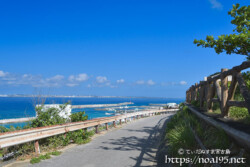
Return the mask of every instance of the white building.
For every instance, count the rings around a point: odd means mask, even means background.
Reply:
[[[178,104],[174,103],[167,103],[166,107],[167,105],[167,108],[178,108],[179,107]]]
[[[46,104],[44,105],[43,106],[42,111],[46,111],[50,108],[54,108],[58,109],[59,115],[59,116],[64,118],[69,119],[69,117],[71,114],[71,109],[72,111],[71,105],[68,105],[63,109],[60,107],[65,105],[57,104]],[[42,105],[37,105],[38,107]]]

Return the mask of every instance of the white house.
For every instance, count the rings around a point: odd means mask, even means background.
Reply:
[[[174,103],[167,103],[166,107],[167,105],[167,108],[178,108],[178,104]]]
[[[64,108],[66,109],[61,109],[60,105],[61,106],[63,105],[57,104],[46,104],[44,105],[43,106],[42,111],[46,111],[50,108],[54,108],[58,109],[59,115],[60,116],[64,118],[67,118],[68,119],[71,114],[71,109],[72,111],[71,105],[68,105]],[[40,106],[42,105],[38,105],[36,106]]]

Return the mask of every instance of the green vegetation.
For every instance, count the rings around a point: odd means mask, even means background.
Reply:
[[[3,149],[0,149],[0,157],[2,157],[3,153]]]
[[[248,112],[247,108],[231,107],[230,108],[229,113],[229,117],[233,118],[234,119],[237,121],[238,121],[242,122],[246,124],[250,124],[250,116]]]
[[[45,111],[43,111],[43,106],[36,107],[37,117],[37,118],[31,121],[28,125],[24,127],[24,129],[29,128],[33,128],[54,125],[63,124],[69,122],[75,122],[84,121],[88,119],[88,116],[83,112],[84,111],[71,114],[69,118],[68,119],[61,117],[60,117],[59,113],[64,110],[69,103],[60,106],[60,109],[54,108],[50,108]],[[84,144],[90,142],[90,138],[96,133],[92,130],[93,131],[76,130],[78,131],[68,132],[67,134],[63,134],[39,140],[39,143],[41,152],[45,152],[59,148],[60,148],[67,145],[71,143],[82,144]],[[16,156],[32,155],[34,152],[34,145],[31,141],[30,143],[20,144],[22,145],[13,146],[8,148],[8,152],[17,152]],[[31,163],[35,163],[39,162],[44,159],[48,159],[49,158],[49,154],[45,154],[37,158],[32,158]],[[0,132],[6,132],[13,131],[21,129],[20,127],[15,128],[12,126],[11,128],[7,128],[0,126]],[[60,153],[56,151],[51,154],[52,155],[59,155]],[[3,153],[1,152],[0,152],[1,155]]]
[[[51,152],[51,155],[57,156],[61,154],[61,152],[59,151],[53,151],[55,152]]]
[[[60,109],[54,108],[50,108],[45,111],[43,111],[43,105],[36,107],[37,118],[31,121],[31,123],[24,128],[37,127],[39,127],[55,125],[62,124],[69,122],[73,122],[84,121],[88,119],[88,118],[87,114],[86,116],[84,111],[71,114],[69,119],[64,118],[59,115],[59,113],[63,111],[67,106],[69,103],[69,102],[62,105],[60,105]]]
[[[182,155],[178,154],[178,150],[181,148],[190,150],[194,151],[197,149],[201,149],[197,142],[191,129],[192,128],[200,139],[207,149],[215,149],[213,148],[222,149],[228,149],[230,145],[230,141],[228,137],[225,132],[221,129],[217,129],[213,127],[208,125],[202,121],[201,121],[194,115],[190,113],[189,109],[186,106],[182,108],[182,110],[177,112],[177,114],[172,117],[171,121],[168,122],[166,128],[165,142],[167,143],[168,149],[168,154],[172,156],[173,157],[191,157],[196,155],[190,155],[184,154]]]
[[[229,158],[234,157],[239,155],[242,149],[235,144],[224,131],[223,129],[219,129],[209,125],[205,122],[201,120],[190,112],[187,106],[180,105],[181,110],[177,112],[167,124],[166,127],[166,132],[165,137],[162,144],[161,144],[159,156],[157,157],[163,156],[162,160],[165,161],[164,156],[169,154],[169,157],[180,158],[194,158],[194,156],[203,156],[195,153],[189,155],[186,151],[184,154],[179,154],[178,152],[180,148],[186,150],[195,151],[201,149],[201,148],[195,138],[193,130],[207,150],[220,149],[225,150],[230,148]],[[250,164],[249,158],[250,156],[248,152],[244,152],[242,156],[244,158],[246,158],[246,164],[243,165],[249,166]],[[211,154],[211,156],[215,157],[222,156],[217,154]],[[174,167],[179,166],[178,162],[177,164],[170,164]],[[201,167],[205,164],[197,164],[194,166],[199,166]],[[228,166],[228,164],[219,164],[222,166]],[[189,164],[182,164],[182,166],[189,166]]]
[[[248,72],[243,72],[242,75],[247,86],[250,91],[250,71],[246,71]]]
[[[246,124],[250,124],[250,116],[248,112],[247,108],[234,107],[230,107],[229,110],[229,114],[228,116],[236,121],[239,121]],[[208,114],[221,114],[220,106],[218,102],[214,103],[213,102],[213,106],[212,108],[213,112]],[[194,106],[199,108],[200,106],[199,101],[193,101],[190,103]],[[206,107],[206,105],[204,105],[204,110]]]
[[[38,157],[35,157],[31,159],[30,162],[32,164],[38,163],[42,160]]]
[[[56,156],[60,155],[62,153],[58,151],[54,151],[54,152],[47,153],[43,155],[41,155],[38,157],[33,157],[30,161],[31,165],[32,164],[38,163],[42,160],[50,159],[51,157],[51,155]]]
[[[250,60],[250,6],[244,6],[240,7],[240,4],[235,4],[237,5],[233,5],[233,9],[227,13],[234,19],[230,22],[236,26],[237,27],[233,30],[234,34],[224,35],[218,36],[218,39],[213,39],[215,38],[211,35],[206,37],[206,40],[199,40],[195,39],[194,42],[198,46],[213,48],[214,48],[216,53],[221,54],[219,53],[225,52],[228,54],[238,54],[247,56],[247,59]]]
[[[178,149],[182,148],[184,149],[188,149],[193,148],[193,149],[197,147],[195,140],[194,135],[193,135],[188,123],[186,120],[185,116],[186,114],[185,112],[187,107],[185,105],[182,110],[183,111],[178,111],[177,114],[172,117],[171,121],[167,123],[166,133],[165,137],[166,143],[168,143],[169,148],[167,153],[173,157],[179,157],[182,156],[178,154]]]
[[[84,114],[86,113],[83,111],[81,112],[74,113],[70,115],[71,122],[75,122],[84,121],[88,119],[88,116]]]
[[[196,107],[200,107],[200,103],[199,100],[195,100],[191,102],[192,105]]]

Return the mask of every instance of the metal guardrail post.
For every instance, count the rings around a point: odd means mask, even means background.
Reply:
[[[105,123],[106,130],[108,130],[108,123]]]
[[[83,128],[83,133],[86,134],[87,132],[87,128]]]
[[[99,133],[99,125],[96,125],[95,128],[96,135],[97,134]]]
[[[34,143],[35,148],[35,152],[37,156],[41,153],[40,152],[39,141],[37,139]]]

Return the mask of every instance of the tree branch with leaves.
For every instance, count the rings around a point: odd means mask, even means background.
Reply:
[[[221,54],[219,53],[225,52],[228,54],[238,54],[247,56],[247,59],[250,60],[250,6],[244,6],[240,7],[240,6],[240,4],[233,5],[233,9],[227,13],[234,19],[230,22],[236,26],[236,27],[233,31],[234,33],[227,35],[222,35],[218,36],[218,39],[216,39],[211,35],[206,37],[206,40],[199,40],[195,39],[194,42],[197,46],[201,46],[207,48],[214,48],[216,53]]]

